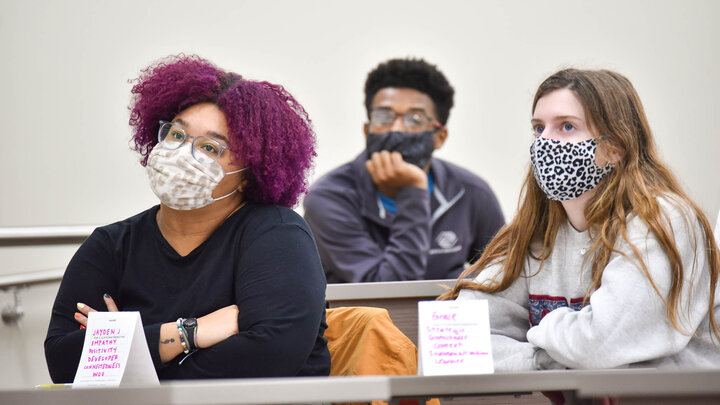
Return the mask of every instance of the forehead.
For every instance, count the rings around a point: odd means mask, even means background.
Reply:
[[[189,107],[177,114],[173,120],[181,120],[185,129],[192,132],[204,133],[211,132],[222,134],[227,134],[227,123],[225,115],[215,104],[209,103],[201,103]]]
[[[380,90],[374,95],[371,106],[373,109],[382,107],[391,109],[399,113],[404,113],[413,110],[422,110],[431,115],[435,114],[434,104],[431,98],[426,94],[414,89],[388,87]]]
[[[558,116],[573,116],[585,120],[585,114],[583,106],[576,94],[572,90],[566,89],[559,89],[551,92],[540,98],[537,103],[533,114],[533,118],[540,119],[551,119]]]

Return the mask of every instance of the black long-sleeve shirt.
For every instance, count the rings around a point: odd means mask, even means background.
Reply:
[[[326,282],[313,238],[305,222],[289,208],[248,203],[222,223],[207,240],[186,256],[180,256],[163,237],[156,223],[157,206],[126,220],[96,229],[81,246],[68,265],[54,304],[45,346],[46,359],[52,380],[57,383],[72,382],[80,359],[85,332],[73,318],[77,302],[83,302],[98,310],[106,310],[102,297],[105,292],[112,296],[121,311],[139,311],[152,358],[160,379],[224,378],[249,377],[329,375],[330,357],[323,334],[326,327],[324,304]],[[182,354],[166,364],[162,363],[159,353],[160,324],[174,321],[180,317],[198,317],[235,303],[239,308],[238,325],[239,333],[211,347],[199,350],[179,365]]]

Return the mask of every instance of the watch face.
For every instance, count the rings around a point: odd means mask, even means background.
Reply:
[[[183,327],[187,328],[186,329],[190,328],[194,328],[197,326],[197,322],[195,318],[188,318],[190,319],[185,319],[185,321],[183,323]]]

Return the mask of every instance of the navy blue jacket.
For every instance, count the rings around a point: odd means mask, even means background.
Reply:
[[[436,158],[432,159],[431,168],[434,184],[432,197],[427,190],[411,187],[399,189],[396,197],[397,215],[385,210],[378,197],[378,192],[365,166],[366,156],[364,152],[354,160],[332,171],[314,183],[304,201],[305,217],[315,236],[328,283],[439,279],[457,278],[467,263],[478,257],[486,245],[505,222],[497,199],[485,181],[464,169]]]

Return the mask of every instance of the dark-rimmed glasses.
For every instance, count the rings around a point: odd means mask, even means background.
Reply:
[[[369,125],[372,132],[385,131],[391,128],[398,117],[402,116],[404,127],[410,132],[419,132],[433,128],[434,129],[443,127],[438,121],[432,118],[425,112],[421,110],[411,110],[401,115],[390,108],[382,107],[371,110],[370,115],[370,120]]]

